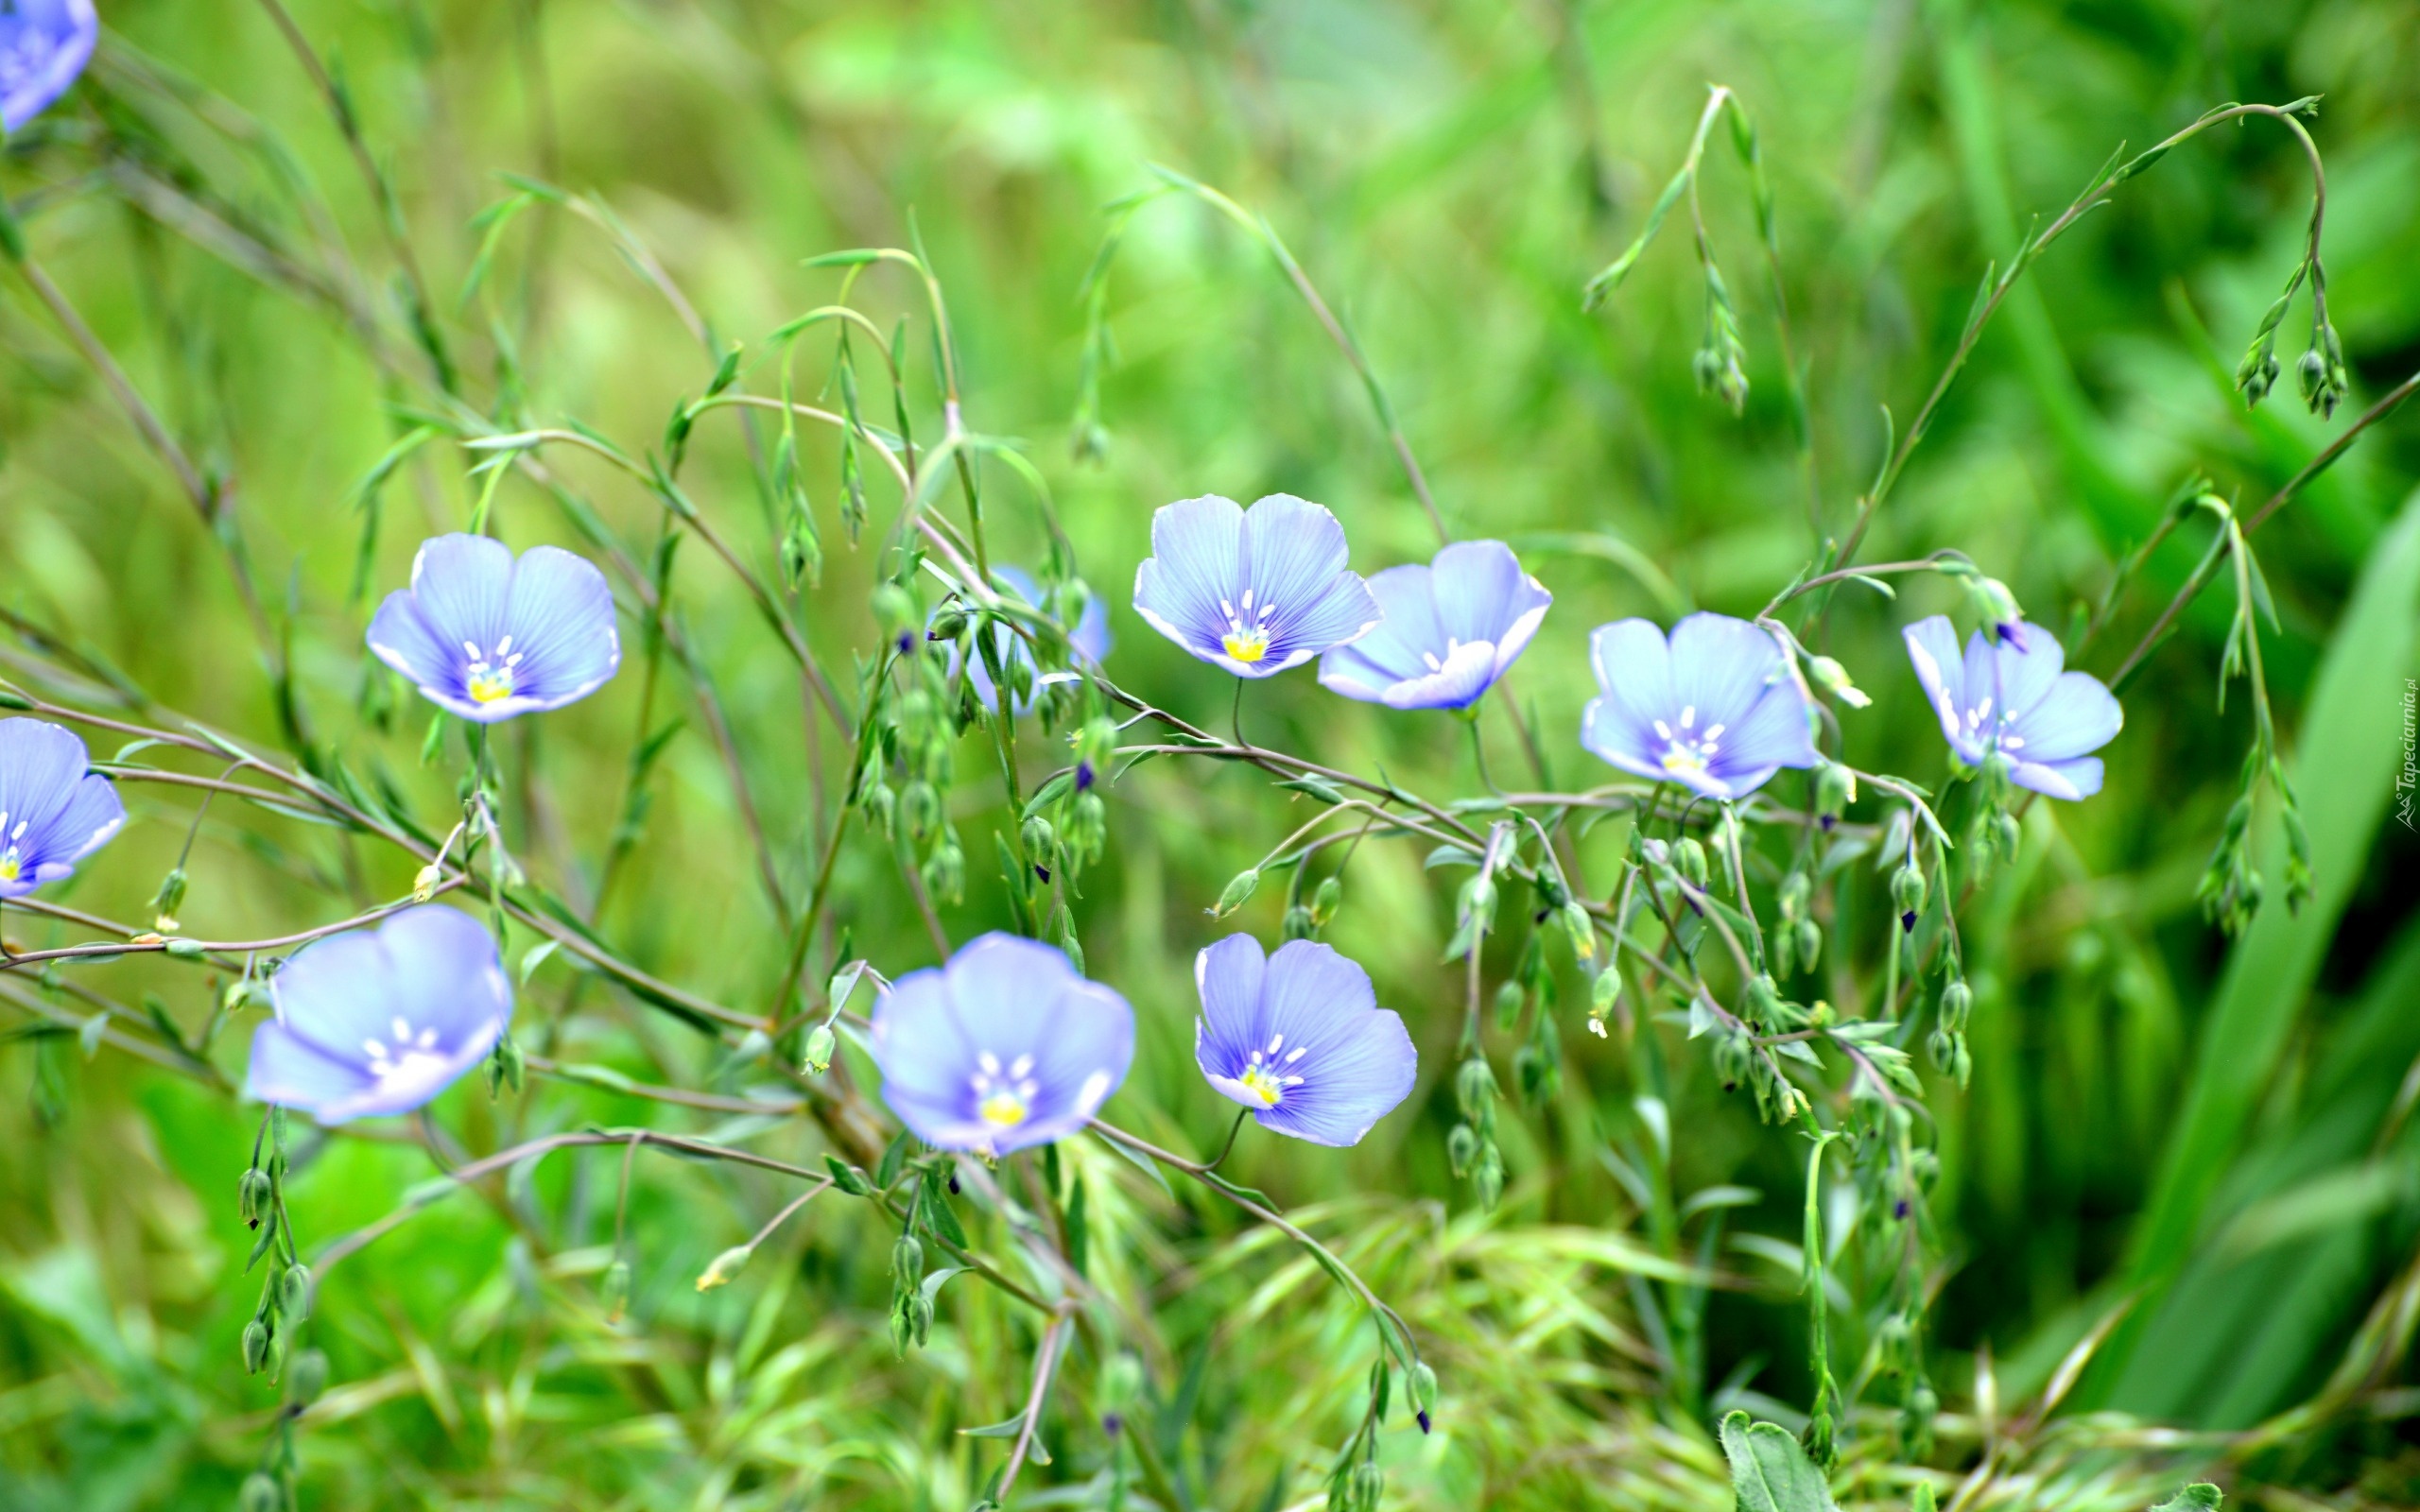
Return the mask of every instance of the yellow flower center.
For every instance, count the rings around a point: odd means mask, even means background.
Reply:
[[[1256,626],[1248,630],[1230,631],[1223,639],[1224,648],[1229,656],[1239,662],[1255,663],[1265,658],[1270,639],[1264,627]]]
[[[0,853],[0,883],[12,883],[20,879],[22,865],[18,850],[12,847],[4,853]]]
[[[1285,1082],[1270,1066],[1255,1063],[1249,1067],[1238,1080],[1244,1089],[1260,1099],[1263,1107],[1275,1107],[1284,1095]]]
[[[466,690],[473,700],[482,705],[492,704],[510,697],[515,693],[517,680],[516,668],[523,656],[511,650],[512,636],[509,634],[502,638],[492,652],[482,653],[475,644],[465,642],[462,645],[470,662],[465,677]]]
[[[1677,732],[1662,720],[1655,721],[1653,728],[1668,746],[1659,762],[1664,769],[1675,775],[1704,775],[1719,750],[1719,740],[1726,726],[1720,723],[1710,724],[1701,732],[1695,730],[1697,709],[1692,705],[1682,711]]]
[[[979,1116],[987,1123],[999,1127],[1012,1127],[1024,1122],[1029,1112],[1026,1102],[1011,1091],[1003,1091],[995,1092],[982,1101],[978,1108]]]

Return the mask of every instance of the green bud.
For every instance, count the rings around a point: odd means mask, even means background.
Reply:
[[[917,627],[920,617],[915,598],[910,591],[899,583],[886,581],[875,589],[872,603],[876,621],[890,639],[896,641]]]
[[[1259,883],[1258,869],[1247,869],[1234,877],[1223,890],[1213,913],[1218,917],[1226,917],[1238,909],[1252,897]]]
[[[1096,859],[1102,851],[1106,839],[1106,804],[1098,792],[1084,792],[1076,798],[1070,809],[1065,839],[1071,852]]]
[[[964,858],[962,850],[954,839],[945,836],[933,850],[921,869],[921,874],[927,888],[938,900],[954,904],[961,901],[964,893]]]
[[[1382,1472],[1374,1461],[1364,1460],[1353,1469],[1348,1495],[1357,1512],[1375,1512],[1381,1503],[1384,1481]]]
[[[505,1083],[517,1094],[523,1091],[526,1080],[526,1055],[509,1034],[500,1039],[494,1053]]]
[[[1506,1177],[1505,1168],[1498,1149],[1491,1139],[1483,1143],[1479,1151],[1473,1177],[1476,1194],[1483,1210],[1493,1211],[1500,1199]]]
[[[313,1275],[309,1267],[299,1263],[287,1268],[280,1280],[280,1310],[289,1324],[298,1323],[308,1316],[315,1290]]]
[[[1792,869],[1784,879],[1777,891],[1777,903],[1784,918],[1796,918],[1805,912],[1811,890],[1811,878],[1803,869]]]
[[[1332,874],[1322,881],[1314,891],[1310,907],[1314,922],[1322,928],[1332,921],[1340,904],[1341,895],[1340,880]]]
[[[616,1259],[606,1268],[599,1285],[599,1300],[610,1323],[619,1323],[625,1314],[631,1292],[631,1269],[626,1261]]]
[[[1856,786],[1853,774],[1844,766],[1826,761],[1818,767],[1815,782],[1815,806],[1821,824],[1828,832],[1856,798]]]
[[[1822,950],[1822,930],[1813,919],[1801,918],[1790,926],[1799,970],[1813,971],[1820,960]]]
[[[918,1286],[924,1275],[923,1247],[911,1234],[903,1233],[894,1245],[891,1259],[893,1276],[896,1284],[903,1289],[911,1290]]]
[[[1852,707],[1861,709],[1871,706],[1872,697],[1856,687],[1843,665],[1833,658],[1826,656],[1816,656],[1808,660],[1807,670],[1810,679],[1819,690],[1836,696]]]
[[[1516,1025],[1527,1001],[1527,993],[1516,981],[1507,980],[1499,988],[1495,996],[1495,1018],[1499,1029],[1509,1031]]]
[[[1962,1033],[1966,1026],[1973,1004],[1973,991],[1962,978],[1950,980],[1942,990],[1939,1002],[1939,1017],[1942,1027],[1952,1034]]]
[[[1014,702],[1021,704],[1031,698],[1035,683],[1035,669],[1029,657],[1012,655],[1004,670],[1008,686]]]
[[[1995,848],[2004,857],[2014,858],[2019,851],[2021,841],[2021,832],[2016,819],[2004,811],[1993,816],[1992,827]]]
[[[307,1407],[315,1403],[324,1392],[329,1375],[329,1363],[325,1353],[317,1349],[305,1349],[297,1353],[288,1364],[285,1378],[285,1389],[288,1401],[299,1407]]]
[[[2322,353],[2314,348],[2304,352],[2297,362],[2296,374],[2299,388],[2308,405],[2316,410],[2327,377],[2327,365]]]
[[[1475,1130],[1467,1124],[1458,1123],[1449,1131],[1447,1149],[1450,1168],[1457,1179],[1467,1176],[1478,1151],[1478,1138]]]
[[[1575,901],[1564,904],[1561,911],[1561,922],[1575,954],[1582,961],[1592,961],[1596,953],[1595,928],[1594,919],[1585,907]]]
[[[1055,863],[1057,839],[1054,828],[1046,817],[1037,815],[1026,820],[1022,828],[1022,839],[1028,858],[1036,866],[1048,867]]]
[[[1694,837],[1684,837],[1673,846],[1674,868],[1695,887],[1701,891],[1706,888],[1709,873],[1705,850],[1702,843]]]
[[[938,610],[926,626],[925,638],[930,643],[947,643],[959,641],[966,629],[968,618],[962,610],[953,605]]]
[[[256,1471],[246,1478],[239,1492],[238,1512],[285,1512],[285,1501],[284,1491],[277,1480],[266,1472]]]
[[[1425,1361],[1416,1361],[1408,1373],[1408,1386],[1423,1434],[1430,1430],[1430,1419],[1437,1404],[1438,1383],[1435,1372]]]
[[[187,892],[187,875],[180,866],[168,872],[153,901],[154,931],[165,935],[174,935],[180,927],[176,915]]]
[[[1591,988],[1591,1016],[1598,1033],[1602,1034],[1601,1022],[1613,1013],[1618,1002],[1621,987],[1619,973],[1609,965],[1595,977]]]
[[[726,1285],[745,1267],[752,1257],[752,1246],[741,1245],[727,1249],[717,1256],[695,1282],[696,1290],[701,1293]]]
[[[1494,918],[1497,894],[1493,880],[1483,875],[1473,879],[1465,887],[1463,898],[1464,916],[1485,926],[1491,924]]]
[[[1548,868],[1540,870],[1535,882],[1536,890],[1548,910],[1560,910],[1571,902],[1570,893],[1560,876]]]
[[[1745,1017],[1759,1027],[1769,1030],[1782,1029],[1785,1013],[1776,983],[1770,973],[1759,973],[1748,983],[1745,992]]]
[[[930,782],[918,779],[908,783],[900,799],[900,811],[908,825],[909,839],[921,845],[929,838],[941,822],[942,807],[939,793]]]
[[[241,1349],[245,1369],[248,1374],[257,1374],[265,1366],[270,1343],[269,1330],[264,1322],[256,1318],[245,1326],[241,1339]]]
[[[1891,894],[1905,931],[1912,932],[1924,907],[1927,896],[1927,879],[1922,869],[1911,861],[1903,865],[1893,872],[1891,882]]]
[[[1282,927],[1283,937],[1288,941],[1313,938],[1318,926],[1311,909],[1297,903],[1288,908],[1284,916]]]
[[[828,1023],[817,1025],[808,1036],[804,1049],[804,1068],[812,1074],[820,1076],[828,1071],[837,1049],[837,1040],[833,1029]]]
[[[1484,1125],[1492,1112],[1497,1090],[1496,1080],[1485,1057],[1475,1056],[1462,1061],[1457,1073],[1456,1084],[1458,1103],[1465,1118],[1474,1124]]]
[[[273,1185],[268,1174],[256,1168],[247,1168],[239,1182],[239,1215],[248,1228],[256,1229],[269,1211],[273,1197]]]

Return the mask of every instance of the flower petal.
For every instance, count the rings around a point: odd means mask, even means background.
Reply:
[[[279,1022],[322,1053],[363,1068],[376,1056],[394,1057],[414,1046],[446,1057],[468,1054],[472,1062],[491,1050],[512,1015],[512,991],[493,936],[473,917],[442,904],[427,904],[392,915],[374,928],[349,931],[305,945],[269,981]],[[421,1036],[433,1032],[431,1042],[420,1044]]]
[[[1512,551],[1500,541],[1477,541],[1448,545],[1436,556],[1432,589],[1439,621],[1445,635],[1458,643],[1488,642],[1498,647],[1499,666],[1506,665],[1527,646],[1552,596],[1522,569]]]
[[[1634,618],[1598,627],[1590,639],[1591,662],[1603,696],[1590,703],[1583,717],[1582,742],[1600,758],[1624,770],[1660,782],[1668,775],[1660,765],[1665,743],[1655,732],[1654,721],[1667,717],[1667,708],[1672,702],[1669,654],[1663,632],[1649,620]]]
[[[1238,593],[1242,578],[1244,511],[1230,499],[1211,494],[1165,506],[1154,514],[1152,524],[1152,556],[1138,567],[1132,604],[1150,624],[1195,656],[1208,658],[1218,649],[1227,623],[1219,603]]]
[[[127,815],[113,782],[96,773],[87,773],[76,782],[66,804],[53,814],[47,822],[28,830],[26,839],[27,855],[37,857],[44,872],[56,867],[63,877],[77,862],[111,839],[124,824]]]
[[[1282,1074],[1303,1076],[1301,1084],[1288,1087],[1277,1104],[1255,1112],[1263,1126],[1312,1143],[1335,1146],[1355,1144],[1377,1120],[1404,1101],[1417,1078],[1417,1053],[1398,1014],[1378,1008],[1368,974],[1356,963],[1322,943],[1295,940],[1270,958],[1264,993],[1265,1053],[1274,1044],[1274,1064]]]
[[[484,536],[453,534],[427,540],[416,554],[409,588],[429,634],[451,653],[460,652],[467,642],[485,653],[506,633],[513,562],[512,554],[503,542]]]
[[[2074,801],[2095,795],[2101,789],[2105,767],[2100,757],[2081,757],[2052,762],[2020,761],[2011,767],[2011,782],[2018,785],[2055,799]],[[2028,638],[2048,634],[2035,626]]]
[[[377,1080],[353,1061],[335,1057],[276,1022],[265,1022],[254,1030],[244,1090],[249,1098],[311,1112],[356,1099],[374,1088]]]
[[[1810,732],[1806,703],[1795,682],[1786,676],[1769,687],[1737,722],[1724,728],[1708,769],[1730,788],[1730,796],[1738,797],[1763,784],[1778,767],[1806,768],[1816,765],[1817,755]]]
[[[432,701],[460,699],[463,659],[459,645],[441,642],[421,612],[411,590],[402,588],[386,595],[364,638],[370,650],[385,663],[412,681]]]
[[[2007,736],[2023,742],[2011,752],[2028,762],[2053,765],[2098,750],[2115,738],[2123,727],[2123,712],[2117,698],[2098,680],[2085,673],[2062,673],[2049,687],[2006,731]],[[2055,644],[2048,633],[2036,626],[2028,638],[2031,643]]]
[[[1700,731],[1717,724],[1735,728],[1743,723],[1770,685],[1785,676],[1781,651],[1770,633],[1745,620],[1702,611],[1681,619],[1670,635],[1671,698],[1679,704],[1679,719],[1666,713],[1677,729],[1685,725]]]
[[[0,79],[0,125],[15,134],[61,95],[73,84],[90,60],[97,39],[98,22],[91,0],[18,0],[8,14],[0,14],[0,49],[11,54],[9,73]]]
[[[1980,760],[1979,750],[1968,738],[1962,715],[1967,706],[1964,662],[1960,658],[1954,627],[1946,615],[1935,615],[1903,627],[1903,636],[1915,674],[1936,713],[1945,739],[1971,765]]]
[[[1499,662],[1495,645],[1482,641],[1461,644],[1446,659],[1438,671],[1400,681],[1384,692],[1383,702],[1398,710],[1464,709],[1483,696],[1495,679]]]
[[[584,558],[550,545],[538,545],[525,553],[512,569],[505,625],[511,639],[511,654],[517,655],[515,697],[547,709],[557,708],[590,695],[616,673],[621,658],[613,597],[603,574]],[[493,645],[481,642],[482,649],[493,652]]]

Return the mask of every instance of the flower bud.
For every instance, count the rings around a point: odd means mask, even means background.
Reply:
[[[1056,860],[1057,841],[1055,830],[1046,818],[1037,815],[1025,821],[1022,827],[1022,840],[1027,856],[1033,865],[1047,868]]]
[[[701,1293],[726,1285],[744,1268],[752,1257],[752,1246],[742,1245],[729,1248],[717,1255],[696,1280],[696,1290]]]
[[[915,597],[908,588],[896,582],[886,581],[877,587],[873,594],[872,605],[876,620],[888,638],[895,640],[915,627],[919,619]]]
[[[325,1354],[319,1349],[303,1349],[290,1360],[286,1370],[285,1384],[287,1400],[298,1407],[307,1407],[315,1403],[325,1391],[330,1365]]]
[[[1085,792],[1077,797],[1069,814],[1065,840],[1071,853],[1098,858],[1106,842],[1106,804],[1098,792]]]
[[[1492,1070],[1484,1057],[1475,1056],[1461,1062],[1457,1074],[1456,1085],[1458,1103],[1466,1119],[1475,1124],[1484,1123],[1494,1105],[1497,1088]]]
[[[1853,772],[1836,763],[1824,762],[1818,767],[1815,782],[1815,807],[1824,830],[1829,831],[1856,798],[1856,786]]]
[[[1668,865],[1671,857],[1670,846],[1661,839],[1650,838],[1643,841],[1640,851],[1650,865],[1659,866]]]
[[[412,901],[416,903],[426,902],[433,897],[435,890],[442,879],[441,868],[433,863],[423,868],[416,873],[411,893]]]
[[[1900,915],[1903,930],[1912,932],[1925,904],[1927,894],[1927,882],[1923,870],[1910,860],[1895,870],[1890,884],[1893,901]]]
[[[1340,904],[1341,895],[1340,880],[1332,874],[1322,881],[1314,891],[1310,907],[1314,922],[1322,928],[1333,920]]]
[[[939,794],[930,782],[918,779],[909,782],[901,797],[900,811],[908,825],[910,839],[920,845],[927,840],[941,822],[942,811]]]
[[[270,1341],[269,1330],[264,1322],[256,1318],[246,1325],[241,1337],[241,1349],[245,1369],[248,1374],[257,1374],[265,1366]]]
[[[164,935],[174,935],[181,926],[175,916],[187,892],[187,875],[180,866],[167,873],[153,902],[155,919],[154,929]]]
[[[1011,656],[1004,671],[1007,683],[1014,702],[1022,704],[1030,700],[1035,684],[1035,669],[1028,656]]]
[[[247,1169],[239,1182],[239,1215],[248,1228],[257,1229],[264,1217],[268,1216],[273,1198],[273,1184],[266,1173],[255,1167]]]
[[[1408,1373],[1408,1388],[1412,1400],[1422,1432],[1427,1434],[1431,1427],[1431,1416],[1436,1406],[1438,1384],[1435,1371],[1424,1361],[1416,1361]]]
[[[1799,970],[1811,971],[1817,967],[1822,952],[1822,930],[1813,919],[1801,918],[1790,926]]]
[[[1748,982],[1745,991],[1745,1017],[1760,1027],[1770,1030],[1779,1030],[1783,1025],[1784,1012],[1776,983],[1770,973],[1760,973]]]
[[[1702,843],[1694,837],[1684,837],[1672,847],[1676,870],[1697,889],[1703,891],[1706,886],[1709,873],[1705,850]]]
[[[628,1263],[617,1258],[606,1268],[599,1285],[599,1300],[604,1309],[609,1323],[619,1323],[625,1314],[630,1296],[632,1270]]]
[[[1614,1011],[1618,1002],[1621,987],[1619,972],[1610,965],[1596,975],[1591,987],[1591,1009],[1592,1026],[1601,1035],[1601,1022]]]
[[[1500,1199],[1506,1177],[1500,1152],[1492,1139],[1483,1143],[1479,1152],[1473,1177],[1476,1194],[1483,1210],[1493,1211]]]
[[[1575,901],[1564,904],[1561,913],[1562,922],[1575,954],[1582,961],[1592,960],[1596,953],[1595,927],[1593,919],[1585,908]]]
[[[281,1312],[289,1324],[296,1324],[308,1316],[315,1290],[314,1279],[309,1266],[298,1263],[288,1267],[281,1279],[279,1297]]]
[[[1499,1029],[1509,1031],[1516,1025],[1527,1001],[1527,994],[1517,981],[1508,980],[1499,987],[1495,998],[1495,1017]]]
[[[1962,978],[1950,981],[1942,990],[1939,1003],[1939,1017],[1942,1029],[1953,1034],[1964,1033],[1973,1004],[1973,991]]]
[[[952,839],[945,837],[934,849],[920,870],[928,890],[939,900],[952,903],[962,901],[964,886],[964,859],[962,849]]]
[[[1816,656],[1807,661],[1807,670],[1811,680],[1819,690],[1836,696],[1853,708],[1862,709],[1871,706],[1872,697],[1856,687],[1843,665],[1829,656]]]
[[[1777,890],[1777,902],[1784,918],[1796,918],[1803,914],[1810,895],[1812,883],[1808,873],[1802,869],[1793,869],[1783,880]]]
[[[2016,819],[2005,811],[1993,816],[1992,832],[1995,847],[2002,856],[2013,858],[2017,854],[2021,844],[2021,832]]]
[[[1482,875],[1473,879],[1466,886],[1463,898],[1464,917],[1484,926],[1493,922],[1497,894],[1492,879]]]
[[[1312,938],[1318,929],[1312,910],[1305,906],[1297,904],[1288,907],[1284,917],[1282,930],[1284,940],[1290,941]]]
[[[2307,404],[2316,408],[2322,389],[2327,378],[2327,364],[2321,352],[2315,348],[2304,352],[2296,366],[2298,387]]]
[[[2011,591],[1998,579],[1978,575],[1965,579],[1966,590],[1979,614],[1991,627],[1999,641],[2023,647],[2022,611]]]
[[[968,620],[962,610],[954,605],[939,610],[928,623],[925,633],[927,641],[933,643],[957,642],[964,632]]]
[[[920,1284],[924,1273],[923,1250],[921,1244],[910,1234],[903,1233],[894,1245],[891,1259],[894,1280],[901,1289],[911,1290]]]
[[[267,1472],[257,1471],[245,1478],[239,1492],[238,1512],[285,1512],[285,1501],[284,1491],[277,1480]]]
[[[1447,1151],[1450,1168],[1457,1179],[1467,1176],[1478,1151],[1478,1139],[1475,1130],[1467,1124],[1457,1123],[1448,1133]]]
[[[508,1033],[498,1040],[494,1054],[503,1083],[517,1094],[523,1091],[526,1081],[526,1055]]]
[[[818,1024],[810,1033],[804,1047],[804,1068],[812,1074],[820,1076],[828,1071],[837,1048],[836,1036],[830,1024]]]
[[[1240,908],[1253,895],[1258,885],[1259,874],[1256,868],[1248,868],[1232,879],[1223,890],[1213,912],[1216,917],[1226,917]]]
[[[1349,1498],[1357,1512],[1375,1512],[1380,1505],[1383,1493],[1384,1477],[1374,1461],[1364,1460],[1354,1468],[1351,1475]]]

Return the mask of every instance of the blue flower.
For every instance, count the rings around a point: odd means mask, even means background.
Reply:
[[[75,863],[107,842],[125,822],[125,811],[111,781],[88,771],[88,749],[78,737],[58,725],[31,718],[0,719],[0,898],[19,897],[72,874]]]
[[[1065,632],[1076,663],[1095,667],[1106,658],[1113,644],[1105,603],[1097,597],[1088,597],[1077,626]],[[1027,572],[1012,566],[994,567],[993,576],[1009,594],[1028,607],[1040,608],[1045,596],[1037,582]],[[1004,665],[1018,662],[1033,665],[1033,650],[1024,638],[1003,624],[993,627],[995,649]],[[987,709],[997,708],[995,688],[980,655],[966,662],[966,671],[978,698]],[[947,675],[956,677],[964,654],[954,641],[947,648]],[[1038,676],[1035,686],[1072,679],[1072,672]],[[1030,711],[1033,700],[1030,696],[1013,702],[1014,713],[1022,714]]]
[[[995,1155],[1056,1141],[1081,1130],[1126,1076],[1133,1056],[1134,1022],[1131,1007],[1117,992],[1080,976],[1059,949],[1028,939],[993,932],[970,943],[942,967],[916,971],[900,978],[877,1002],[869,1041],[883,1077],[882,1098],[918,1138],[937,1147]]]
[[[1603,695],[1588,704],[1583,716],[1582,744],[1621,770],[1655,780],[1679,782],[1701,796],[1718,799],[1738,799],[1761,786],[1781,767],[1809,768],[1818,760],[1809,735],[1806,700],[1772,636],[1744,620],[1699,612],[1680,620],[1668,641],[1652,623],[1637,618],[1601,627],[1591,637],[1592,662]]]
[[[416,555],[410,587],[389,594],[367,631],[368,647],[382,661],[415,682],[424,698],[467,720],[490,724],[530,712],[557,709],[586,696],[614,676],[621,659],[611,592],[597,568],[577,555],[550,546],[535,546],[515,561],[508,546],[490,538],[458,534],[428,540]]]
[[[68,90],[84,68],[95,45],[100,26],[91,0],[14,0],[0,9],[0,118],[9,132],[18,131]]]
[[[492,1052],[511,1018],[514,998],[494,940],[476,919],[454,908],[433,904],[403,910],[375,926],[328,936],[300,950],[269,981],[276,1017],[255,1031],[246,1082],[248,1096],[308,1112],[323,1125],[407,1112],[425,1105]]]
[[[1333,648],[1322,658],[1318,678],[1323,686],[1351,697],[1401,709],[1463,709],[1475,704],[1525,649],[1552,601],[1551,594],[1524,572],[1510,548],[1497,541],[1449,544],[1427,566],[1407,565],[1377,573],[1367,585],[1385,615],[1379,627],[1348,645]]]
[[[1215,494],[1179,502],[1158,509],[1152,524],[1153,555],[1138,567],[1133,601],[1137,613],[1189,653],[1246,679],[1269,678],[1366,633],[1382,615],[1364,580],[1350,571],[1343,529],[1329,509],[1281,493],[1262,498],[1248,511]]]
[[[2100,791],[2104,775],[2102,760],[2089,754],[2106,745],[2122,730],[2122,709],[2105,686],[2087,674],[2064,671],[2064,651],[2058,641],[2039,625],[2028,626],[2014,641],[1972,634],[1961,660],[1954,629],[1947,616],[1934,616],[1905,627],[1903,633],[1913,667],[1938,714],[1945,737],[1962,764],[1979,767],[1996,750],[2008,763],[2012,782],[2053,799],[2077,800]]]
[[[1267,957],[1253,936],[1238,933],[1200,952],[1194,971],[1202,1012],[1197,1022],[1196,1061],[1214,1090],[1250,1109],[1262,1127],[1313,1143],[1352,1146],[1409,1094],[1417,1075],[1417,1052],[1398,1014],[1377,1007],[1371,979],[1361,967],[1325,944],[1297,939]]]

